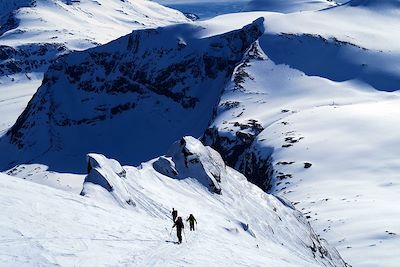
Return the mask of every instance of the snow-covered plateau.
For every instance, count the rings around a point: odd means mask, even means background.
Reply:
[[[16,19],[14,24],[2,14],[0,33],[0,132],[1,210],[2,216],[0,265],[121,266],[187,265],[240,266],[397,266],[400,261],[400,207],[396,204],[400,193],[399,125],[400,111],[400,0],[309,1],[305,0],[289,0],[215,1],[216,4],[240,3],[241,7],[215,13],[231,13],[192,22],[181,13],[148,1],[62,1],[52,0],[22,1],[0,1],[1,12]],[[187,242],[178,246],[170,233],[172,222],[169,212],[174,206],[185,219],[192,212],[198,220],[198,232],[186,231]],[[214,14],[213,5],[191,1],[159,0],[163,4],[192,6],[188,16],[195,19],[196,11]]]

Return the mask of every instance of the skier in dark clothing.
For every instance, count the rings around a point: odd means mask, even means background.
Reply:
[[[176,219],[178,214],[177,209],[176,211],[173,207],[172,212],[172,217],[174,223]]]
[[[195,229],[194,224],[195,222],[197,226],[197,222],[194,216],[192,215],[194,214],[190,214],[190,215],[186,221],[188,221],[190,225],[190,231],[194,231]]]
[[[179,243],[180,245],[182,242],[182,230],[184,229],[184,225],[181,217],[178,217],[174,224],[172,228],[176,227],[177,231],[177,235]]]

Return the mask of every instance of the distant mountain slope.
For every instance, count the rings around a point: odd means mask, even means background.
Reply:
[[[128,33],[135,29],[149,27],[156,27],[180,22],[189,21],[179,12],[162,6],[150,1],[138,0],[128,0],[124,1],[116,0],[81,1],[59,0],[39,0],[35,1],[1,0],[0,5],[0,16],[3,23],[2,28],[9,29],[0,36],[0,44],[15,47],[30,43],[56,43],[65,45],[71,50],[80,50],[92,47],[97,44],[103,44]],[[12,22],[13,26],[7,23]]]
[[[110,160],[101,155],[91,155],[93,166],[90,176],[106,179],[113,189],[89,182],[85,183],[86,197],[57,190],[0,174],[0,209],[3,216],[0,232],[3,244],[0,262],[2,266],[14,265],[23,266],[31,265],[50,266],[56,265],[103,266],[204,266],[204,264],[216,266],[255,266],[259,265],[278,266],[346,266],[337,251],[317,236],[302,215],[285,202],[265,193],[247,181],[245,177],[222,163],[219,154],[193,138],[186,137],[173,146],[171,163],[177,166],[178,176],[162,174],[153,167],[160,159],[144,163],[138,168],[127,166],[121,167],[118,162]],[[171,230],[172,222],[170,211],[174,207],[186,223],[182,245],[175,244],[176,236],[175,229]],[[222,194],[211,193],[207,184],[202,183],[205,173],[218,173]],[[185,220],[191,212],[197,219],[196,232],[190,230]],[[115,202],[116,198],[123,199],[128,194],[130,202]]]
[[[251,0],[244,9],[247,11],[268,11],[286,13],[313,10],[318,10],[331,7],[335,4],[333,1],[325,0],[283,0],[285,1],[279,0]]]
[[[352,0],[347,3],[347,5],[353,6],[368,7],[379,8],[379,7],[394,8],[392,7],[399,8],[400,6],[400,1],[398,0]]]

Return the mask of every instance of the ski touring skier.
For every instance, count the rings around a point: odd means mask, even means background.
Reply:
[[[176,211],[173,207],[172,209],[172,213],[171,211],[172,215],[173,222],[175,222],[178,214],[177,209]]]
[[[182,242],[182,232],[184,228],[184,223],[183,225],[182,217],[178,217],[174,224],[172,228],[176,227],[177,232],[178,242],[180,245]]]
[[[197,227],[197,222],[194,216],[192,215],[194,214],[190,214],[190,216],[188,217],[186,221],[188,221],[190,225],[190,231],[195,231],[195,230],[194,224],[195,222]]]

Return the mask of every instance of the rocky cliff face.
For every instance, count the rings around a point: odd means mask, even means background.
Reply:
[[[261,122],[255,119],[242,119],[241,117],[247,107],[240,102],[240,96],[236,101],[231,100],[229,91],[238,92],[244,95],[246,94],[246,89],[243,85],[245,81],[253,79],[248,71],[248,67],[254,62],[265,60],[264,55],[256,41],[247,52],[241,64],[236,68],[232,78],[231,83],[225,93],[228,96],[221,100],[216,109],[214,115],[214,121],[205,132],[202,138],[204,142],[219,151],[228,165],[233,167],[248,177],[249,180],[264,190],[268,191],[271,186],[270,182],[273,177],[273,169],[271,156],[273,152],[273,148],[265,148],[261,151],[256,150],[257,137],[264,129]],[[233,114],[231,120],[220,120],[219,118],[224,113]]]
[[[68,49],[64,45],[58,44],[31,44],[15,48],[8,46],[0,46],[0,77],[5,76],[10,76],[22,73],[28,75],[33,72],[43,72],[47,70],[48,65],[52,63],[57,56],[67,53]]]
[[[37,155],[49,150],[72,153],[78,155],[92,151],[103,151],[123,160],[138,162],[144,158],[140,155],[133,155],[130,151],[143,148],[144,156],[149,158],[166,149],[170,143],[187,133],[199,136],[203,133],[211,117],[213,108],[218,101],[221,92],[236,66],[242,59],[244,54],[263,32],[263,19],[259,19],[242,29],[206,38],[195,37],[202,28],[187,24],[155,29],[136,31],[109,44],[82,52],[73,53],[58,59],[49,69],[44,78],[43,83],[17,122],[7,134],[9,141],[19,149],[26,152],[30,151]],[[144,149],[148,140],[156,140],[159,145],[153,152]],[[78,146],[74,143],[79,139],[86,141]],[[108,142],[104,142],[103,135],[108,135]]]

